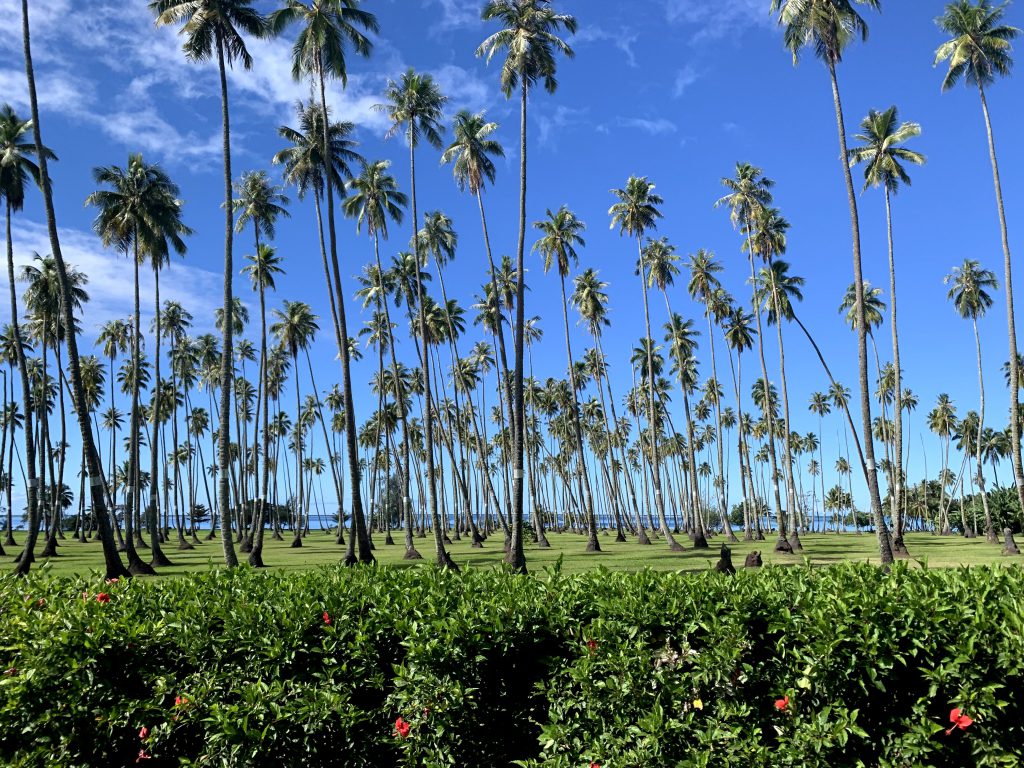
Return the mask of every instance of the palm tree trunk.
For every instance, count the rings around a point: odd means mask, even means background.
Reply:
[[[588,541],[586,547],[586,552],[597,552],[601,551],[600,545],[597,538],[597,526],[593,507],[594,503],[591,485],[586,460],[577,393],[577,383],[571,347],[564,276],[560,275],[564,329],[569,371],[570,387],[572,391],[573,425],[577,452],[579,457],[583,496],[582,503],[588,529]]]
[[[894,554],[906,555],[907,551],[904,540],[903,497],[903,419],[902,376],[897,319],[897,304],[896,277],[890,189],[886,185],[885,194],[890,284],[890,321],[893,347],[894,385],[894,453],[896,457],[893,470],[893,520],[892,547]]]
[[[233,367],[233,220],[229,106],[223,41],[218,32],[216,41],[221,92],[223,161],[225,205],[225,248],[224,263],[222,351],[220,390],[220,405],[218,451],[218,497],[224,559],[227,566],[234,567],[238,565],[232,534],[231,522],[229,465],[230,461],[230,415]]]
[[[710,310],[707,311],[712,370],[712,379],[716,389],[714,402],[717,436],[717,473],[718,481],[717,492],[723,529],[727,541],[734,542],[738,540],[730,525],[724,464],[724,446],[721,404],[717,389],[719,382],[717,374],[717,366],[712,318]]]
[[[154,261],[153,267],[154,275],[155,316],[154,363],[154,378],[152,404],[152,418],[153,424],[150,449],[151,463],[149,501],[147,513],[152,554],[151,563],[154,567],[164,567],[174,565],[163,552],[160,544],[161,538],[159,520],[158,498],[160,485],[159,478],[159,444],[160,426],[162,414],[160,369],[161,319],[159,285],[159,269]]]
[[[520,117],[521,121],[520,150],[520,178],[519,221],[517,250],[516,301],[516,318],[514,343],[513,408],[512,412],[514,452],[513,459],[513,473],[512,538],[506,554],[506,561],[516,572],[525,573],[527,569],[523,545],[525,421],[523,376],[524,371],[525,289],[525,265],[524,261],[526,218],[527,170],[527,101],[528,87],[526,78],[521,78],[520,91]]]
[[[670,551],[682,551],[684,547],[675,540],[667,523],[661,481],[658,436],[660,429],[655,409],[654,378],[652,341],[648,299],[648,280],[646,267],[643,263],[642,240],[638,236],[638,251],[642,288],[646,335],[647,378],[648,424],[651,458],[650,462],[652,471],[655,506],[661,531],[666,540]]]
[[[1021,511],[1024,516],[1024,469],[1022,469],[1021,436],[1019,405],[1019,383],[1020,375],[1016,336],[1010,247],[999,170],[992,126],[984,88],[979,85],[979,90],[985,123],[997,202],[1002,246],[1004,257],[1004,279],[1007,313],[1009,353],[1010,403],[1009,416],[1011,441],[1011,462]]]
[[[778,537],[775,547],[776,552],[792,552],[786,533],[786,524],[781,505],[781,494],[779,489],[777,459],[775,445],[774,409],[770,398],[770,385],[764,352],[763,329],[760,303],[754,291],[752,301],[757,327],[757,335],[758,349],[764,387],[764,412],[768,428],[768,438],[767,443],[770,461],[771,478],[778,529]],[[756,280],[751,239],[754,225],[748,220],[747,227],[748,233],[748,259],[750,267],[752,286],[756,285]]]
[[[337,250],[337,239],[334,215],[334,200],[333,181],[330,173],[325,173],[329,239],[334,296],[337,308],[337,343],[342,364],[342,385],[345,407],[346,445],[348,457],[352,504],[351,516],[352,522],[345,560],[346,565],[354,565],[357,561],[355,549],[358,543],[358,562],[365,563],[374,562],[366,527],[362,504],[355,410],[351,379],[351,366],[345,309]],[[324,73],[320,71],[318,75],[324,135],[324,166],[329,169],[332,163]],[[343,513],[339,506],[339,517]]]
[[[410,124],[409,135],[410,157],[411,201],[415,266],[415,274],[422,353],[422,371],[424,386],[424,426],[428,503],[428,510],[433,523],[437,566],[445,568],[457,568],[445,549],[444,536],[437,504],[437,478],[435,474],[433,395],[431,383],[431,366],[423,287],[419,272],[421,265],[417,232],[418,220],[415,166],[415,143]]]
[[[986,488],[982,457],[982,434],[984,429],[985,411],[985,392],[982,362],[982,353],[980,336],[978,331],[977,318],[973,317],[973,326],[978,362],[979,394],[980,398],[979,411],[975,450],[978,488],[983,504],[986,540],[991,544],[998,544],[998,538],[994,528]]]
[[[62,307],[65,324],[69,330],[68,345],[68,359],[76,411],[82,436],[82,441],[87,453],[93,506],[96,513],[104,554],[106,575],[108,579],[129,575],[119,557],[108,518],[103,491],[102,472],[90,427],[74,329],[73,308],[70,301],[62,301]],[[22,0],[23,36],[26,70],[39,167],[51,250],[56,263],[62,296],[69,297],[68,277],[59,242],[45,147],[42,136],[31,51],[28,0]],[[31,509],[31,490],[29,496]]]
[[[879,544],[881,564],[886,566],[893,562],[891,541],[881,504],[871,423],[870,390],[868,378],[867,345],[867,329],[865,313],[859,221],[855,193],[849,163],[845,127],[835,65],[835,61],[828,61],[839,137],[841,162],[850,211],[853,242],[853,257],[856,304],[861,412],[868,485],[872,512]]]
[[[776,323],[777,339],[779,350],[780,382],[781,386],[783,405],[785,461],[785,476],[787,487],[787,502],[789,517],[789,535],[788,540],[794,552],[803,550],[798,531],[797,503],[793,475],[793,463],[791,437],[791,425],[785,364],[785,356],[782,329],[782,315],[777,288],[773,282],[772,291],[772,298]]]

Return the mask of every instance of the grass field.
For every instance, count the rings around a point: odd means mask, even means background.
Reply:
[[[693,550],[683,536],[687,551],[673,554],[660,542],[644,547],[631,542],[615,544],[613,535],[601,535],[602,553],[584,552],[585,536],[549,533],[551,549],[540,549],[527,544],[528,569],[537,570],[552,566],[561,556],[563,571],[574,572],[600,567],[616,570],[636,570],[646,568],[670,571],[696,571],[708,569],[717,561],[722,537],[711,539],[709,550]],[[877,542],[874,534],[809,534],[802,537],[805,551],[797,555],[775,554],[772,550],[775,539],[759,542],[739,542],[731,546],[734,565],[740,568],[748,551],[759,549],[766,565],[792,565],[807,562],[819,566],[845,561],[878,562]],[[999,545],[988,545],[982,537],[969,540],[956,536],[942,537],[929,534],[909,534],[906,541],[912,560],[934,567],[951,567],[1017,560],[1024,564],[1024,558],[1008,558],[1001,555]],[[336,564],[342,559],[345,550],[335,544],[334,537],[315,530],[305,540],[302,548],[291,549],[289,539],[281,543],[267,537],[263,560],[269,568],[277,570],[301,570]],[[45,568],[56,575],[85,574],[102,569],[102,555],[98,542],[81,543],[70,538],[63,541],[57,558],[37,561],[36,568]],[[220,540],[205,541],[189,552],[174,549],[173,540],[165,552],[176,565],[160,569],[160,576],[214,568],[223,565]],[[468,538],[452,543],[448,548],[459,567],[484,568],[498,567],[503,557],[501,534],[486,541],[483,549],[471,549]],[[416,567],[433,562],[433,538],[416,539],[415,544],[425,559],[417,563],[402,560],[403,547],[399,536],[395,545],[387,546],[378,534],[375,555],[379,563],[399,567]],[[0,557],[0,572],[11,568],[16,551],[8,546],[6,557]]]

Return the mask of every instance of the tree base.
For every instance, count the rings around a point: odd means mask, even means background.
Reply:
[[[803,551],[804,549],[800,540],[799,534],[795,529],[790,535],[788,539],[792,551],[795,552]]]
[[[179,537],[177,546],[178,550],[184,551],[193,550],[195,549],[194,545],[187,540],[183,537]]]
[[[151,558],[150,565],[155,568],[160,567],[169,567],[175,564],[164,554],[162,550],[158,548],[158,549],[154,551],[154,556]]]
[[[254,568],[264,568],[266,567],[263,561],[261,552],[259,548],[253,547],[249,553],[248,562],[249,565]]]
[[[619,530],[615,538],[615,543],[626,543],[627,539],[623,532],[624,531]]]
[[[674,540],[670,543],[668,548],[670,552],[685,552],[686,548],[681,544],[677,541]]]
[[[300,548],[304,545],[300,536],[295,536],[290,545],[290,548]]]
[[[793,554],[792,546],[788,540],[784,537],[780,536],[775,545],[774,551],[778,553]]]
[[[703,533],[699,532],[695,534],[693,541],[693,545],[694,549],[710,549],[709,545]]]
[[[640,527],[637,536],[637,543],[641,545],[650,545],[652,544],[651,540],[646,531],[643,527]]]
[[[588,541],[584,552],[591,553],[600,552],[602,551],[599,543],[596,537],[591,537]]]
[[[407,547],[403,556],[403,560],[413,561],[414,560],[423,560],[422,556],[415,547],[409,546],[411,547]]]

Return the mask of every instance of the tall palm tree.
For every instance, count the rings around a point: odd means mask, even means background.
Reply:
[[[67,340],[68,373],[90,481],[92,508],[95,514],[104,553],[105,569],[108,579],[128,574],[120,559],[108,519],[102,484],[102,469],[88,416],[83,378],[80,369],[77,339],[72,330]],[[48,153],[42,135],[32,53],[28,0],[22,0],[22,38],[31,117],[34,128],[36,149],[35,156],[39,166],[39,179],[42,190],[49,243],[56,267],[63,301],[61,309],[66,329],[75,328],[67,271],[61,250],[48,167]],[[17,572],[26,573],[29,566],[30,556],[25,556],[17,567]]]
[[[250,263],[241,271],[249,276],[253,290],[258,293],[260,313],[260,357],[259,392],[262,423],[258,428],[261,437],[260,450],[253,455],[263,454],[262,471],[257,482],[259,504],[253,529],[253,540],[248,559],[250,566],[263,567],[262,555],[264,523],[266,516],[266,506],[269,489],[269,389],[266,382],[269,378],[268,365],[268,329],[266,319],[266,291],[276,289],[275,276],[283,273],[281,261],[273,247],[260,243],[255,253],[245,256]]]
[[[978,329],[978,319],[994,304],[990,292],[999,289],[995,273],[982,267],[978,261],[966,258],[962,265],[954,268],[943,281],[950,286],[948,296],[957,312],[962,318],[971,320],[976,343],[980,404],[974,443],[979,494],[982,498],[986,528],[986,537],[989,543],[997,543],[998,537],[993,526],[983,472],[982,441],[981,436],[984,430],[985,408],[985,393],[983,373],[981,339]]]
[[[413,524],[410,494],[410,444],[408,430],[409,407],[405,400],[406,393],[401,381],[395,349],[395,342],[387,295],[390,291],[390,276],[381,263],[379,243],[381,238],[387,239],[389,220],[401,224],[408,197],[398,189],[397,181],[387,172],[391,164],[386,161],[363,163],[362,172],[348,184],[348,196],[343,205],[344,214],[356,219],[358,232],[365,225],[367,232],[373,239],[377,284],[373,287],[384,314],[386,338],[381,340],[381,347],[386,346],[390,352],[392,367],[392,388],[402,426],[401,489],[406,552],[403,558],[412,560],[422,558],[413,543]]]
[[[273,309],[273,314],[278,320],[270,326],[270,331],[291,357],[294,377],[296,413],[295,421],[296,433],[294,444],[296,459],[296,489],[295,496],[297,525],[292,547],[302,547],[302,508],[304,493],[302,478],[302,441],[300,424],[302,420],[300,385],[301,376],[298,364],[298,354],[306,350],[312,342],[315,334],[319,330],[318,319],[309,306],[305,302],[285,300],[282,310]]]
[[[691,297],[704,305],[707,320],[712,368],[712,379],[717,387],[718,379],[713,322],[721,324],[731,308],[731,299],[721,286],[718,275],[723,269],[712,253],[699,248],[696,253],[690,256],[686,265],[690,273],[687,289]],[[730,541],[737,541],[729,520],[724,469],[724,448],[721,400],[716,396],[713,400],[716,421],[718,461],[717,466],[717,483],[719,503],[719,516],[722,521],[726,537]]]
[[[749,417],[744,413],[742,395],[742,352],[753,348],[753,331],[751,324],[754,319],[753,315],[745,312],[738,306],[733,306],[726,315],[723,324],[723,333],[730,355],[730,365],[737,405],[739,429],[737,431],[740,462],[741,485],[745,510],[745,541],[754,538],[763,539],[763,533],[760,526],[760,503],[754,485],[751,457],[747,440]],[[734,367],[732,354],[736,351],[736,361]],[[754,531],[750,527],[750,522],[754,522]]]
[[[737,162],[735,178],[724,178],[720,181],[729,193],[716,201],[715,206],[729,206],[732,225],[744,234],[752,285],[756,280],[754,257],[755,251],[754,238],[758,230],[756,223],[771,206],[774,182],[763,175],[762,169],[747,163]],[[775,547],[776,552],[792,552],[786,533],[786,526],[777,479],[779,475],[774,439],[768,439],[767,444],[771,472],[775,511],[779,534]],[[761,319],[762,307],[752,289],[752,299],[753,314],[756,319],[758,348],[763,381],[769,381],[764,351],[763,330]],[[774,415],[771,409],[766,409],[765,414],[769,436],[775,434]]]
[[[643,238],[646,233],[656,228],[658,219],[663,217],[660,208],[664,201],[654,190],[656,186],[645,177],[630,176],[624,188],[610,190],[618,200],[609,210],[612,228],[618,226],[620,235],[625,234],[637,238],[637,273],[641,279],[645,320],[646,385],[649,445],[655,504],[659,525],[671,551],[681,551],[682,547],[673,537],[667,523],[662,488],[654,389],[655,370],[648,298],[649,281],[648,274],[648,265],[644,257]]]
[[[894,421],[894,455],[900,458],[903,454],[902,379],[897,318],[897,302],[891,198],[898,190],[901,183],[910,185],[911,180],[904,167],[904,162],[923,166],[926,157],[901,145],[907,141],[920,135],[921,129],[918,124],[909,122],[899,123],[897,109],[893,106],[881,112],[872,109],[860,124],[862,132],[854,137],[863,144],[849,151],[850,164],[864,164],[865,190],[868,186],[883,187],[885,193],[890,285],[891,312],[890,319],[893,351],[894,383],[894,406],[897,416]],[[907,554],[903,536],[902,500],[903,490],[902,470],[893,471],[895,482],[891,495],[893,514],[893,550],[898,553]]]
[[[819,424],[819,432],[824,438],[823,425],[823,417],[831,412],[831,402],[828,396],[822,392],[813,392],[810,398],[809,410],[818,416]],[[822,499],[825,499],[823,448],[821,441],[818,442],[820,476]]]
[[[158,264],[173,250],[183,254],[186,248],[183,238],[189,231],[182,222],[178,187],[158,165],[147,163],[140,154],[131,154],[125,167],[114,166],[98,167],[93,170],[94,181],[102,187],[86,199],[86,205],[97,207],[98,213],[93,226],[105,246],[117,248],[132,259],[134,296],[131,336],[131,402],[129,460],[126,507],[126,531],[131,532],[131,518],[141,509],[141,490],[138,478],[141,471],[140,450],[141,413],[139,400],[141,348],[142,338],[139,275],[140,264],[147,258]],[[160,548],[155,502],[152,496],[148,519],[154,565],[165,565],[169,563]],[[133,573],[150,573],[135,551],[129,534],[126,549],[129,568]]]
[[[279,260],[273,250],[265,251],[266,242],[274,239],[277,219],[290,216],[287,207],[289,200],[280,187],[272,184],[266,172],[260,171],[244,173],[235,186],[237,198],[232,201],[237,216],[236,232],[240,234],[251,224],[254,237],[254,253],[245,256],[251,263],[241,271],[250,275],[253,287],[261,296],[261,339],[257,399],[257,436],[254,440],[251,470],[255,479],[255,492],[258,508],[253,510],[253,522],[264,521],[268,474],[259,472],[259,452],[254,441],[258,440],[260,413],[265,417],[268,404],[265,384],[267,360],[264,291],[266,287],[274,288],[271,272],[269,286],[265,282],[268,274],[263,268],[270,258],[270,268],[280,274]],[[249,552],[250,565],[261,567],[260,555],[252,557],[253,539],[258,537],[262,544],[262,531],[250,530],[240,549]],[[264,420],[263,431],[268,426]]]
[[[454,178],[460,190],[469,192],[476,197],[480,213],[485,249],[487,255],[493,295],[498,296],[498,276],[493,257],[483,201],[483,191],[487,182],[494,183],[496,172],[493,158],[505,156],[501,143],[491,137],[498,128],[498,123],[486,121],[483,113],[474,114],[463,109],[454,116],[452,126],[453,141],[441,155],[442,164],[452,164]],[[495,329],[499,350],[501,367],[500,371],[501,379],[508,381],[508,364],[503,323],[497,323]],[[512,391],[503,385],[502,391],[508,393]]]
[[[345,562],[351,566],[357,562],[355,548],[358,543],[358,562],[369,563],[374,561],[365,521],[362,503],[355,409],[351,379],[351,357],[339,261],[334,211],[334,196],[345,194],[334,173],[336,167],[335,146],[326,98],[327,79],[340,79],[343,87],[348,83],[348,61],[345,54],[350,48],[363,57],[369,57],[373,46],[366,33],[376,33],[379,28],[375,15],[361,8],[361,0],[286,0],[285,7],[272,14],[269,25],[275,34],[281,34],[289,25],[298,24],[300,29],[293,46],[292,73],[294,79],[311,78],[311,85],[319,92],[320,128],[324,137],[319,149],[322,159],[321,169],[332,169],[320,175],[327,203],[328,237],[331,271],[329,291],[336,309],[335,338],[342,364],[342,387],[345,403],[344,413],[346,443],[352,503],[352,522]]]
[[[969,87],[978,87],[987,135],[990,160],[992,168],[1004,261],[1004,283],[1007,311],[1010,381],[1016,381],[1021,376],[1016,337],[1012,282],[1011,255],[998,161],[986,93],[999,77],[1009,76],[1012,68],[1012,42],[1020,33],[1020,29],[1002,23],[1007,4],[994,5],[988,0],[973,3],[969,0],[956,0],[947,5],[944,13],[937,21],[939,27],[952,38],[940,46],[936,52],[935,63],[948,62],[948,69],[942,83],[942,91],[951,90],[961,79]],[[1019,413],[1019,389],[1011,385],[1009,416],[1012,452],[1011,459],[1020,507],[1024,515],[1024,469],[1022,463]]]
[[[237,61],[247,70],[251,69],[253,61],[244,36],[261,37],[268,33],[268,22],[253,6],[253,0],[151,0],[148,7],[155,13],[157,26],[181,24],[180,34],[184,37],[183,50],[188,60],[200,62],[216,57],[220,79],[221,113],[222,120],[225,235],[223,312],[229,319],[233,309],[233,242],[234,214],[232,190],[230,115],[227,82],[227,66]],[[233,372],[233,322],[223,323],[223,343],[221,363],[218,477],[219,489],[218,493],[222,532],[222,545],[226,564],[231,568],[238,564],[231,534],[230,490],[229,485],[231,383]]]
[[[26,489],[30,547],[27,540],[23,568],[27,569],[31,562],[39,524],[38,509],[38,492],[36,482],[36,448],[33,423],[33,410],[30,406],[30,386],[25,356],[25,345],[18,315],[18,302],[15,280],[12,229],[12,213],[20,211],[24,206],[26,187],[30,181],[39,186],[41,182],[39,165],[31,158],[37,150],[37,143],[26,138],[31,136],[33,125],[32,120],[22,120],[7,103],[0,110],[0,195],[5,207],[7,269],[11,317],[11,329],[14,343],[12,365],[17,365],[22,388],[25,452],[27,467],[27,485]],[[45,146],[42,151],[52,160],[57,157]],[[13,545],[13,539],[8,529],[8,543]]]
[[[572,422],[579,464],[581,499],[588,528],[587,552],[600,552],[593,497],[584,446],[578,399],[581,383],[577,381],[575,365],[572,353],[568,317],[568,301],[565,284],[571,268],[578,264],[577,246],[584,246],[585,242],[581,234],[587,225],[564,205],[556,212],[547,209],[547,218],[533,224],[543,234],[532,248],[543,256],[545,274],[556,265],[560,280],[565,338],[571,394]]]
[[[416,228],[418,220],[415,151],[422,139],[438,150],[442,145],[441,134],[444,129],[440,122],[447,97],[443,95],[432,76],[408,69],[398,81],[389,81],[385,94],[386,103],[376,105],[377,110],[386,112],[392,124],[387,135],[393,136],[403,132],[409,147],[411,206],[413,229],[412,241],[416,265],[423,265]],[[437,478],[435,472],[434,441],[434,417],[426,301],[421,280],[415,281],[421,349],[424,390],[424,425],[425,437],[428,511],[433,522],[437,564],[442,567],[456,567],[445,548],[437,501]]]
[[[549,94],[557,90],[556,54],[561,53],[571,59],[574,55],[572,48],[557,35],[563,30],[574,35],[578,25],[574,16],[556,13],[550,0],[488,0],[482,12],[483,21],[497,21],[502,28],[483,41],[475,52],[489,63],[500,52],[506,53],[500,75],[501,89],[508,100],[518,89],[520,98],[520,176],[519,221],[516,263],[516,315],[514,339],[513,408],[513,535],[506,559],[514,569],[525,572],[526,567],[522,544],[525,419],[523,388],[524,366],[526,198],[527,190],[527,105],[529,92],[540,80]]]
[[[96,344],[102,346],[103,356],[109,360],[108,375],[110,401],[109,420],[111,436],[109,466],[109,478],[112,513],[117,503],[116,442],[116,437],[122,415],[116,410],[114,387],[115,382],[114,363],[118,355],[127,353],[131,347],[131,324],[121,319],[114,319],[104,324],[97,338]],[[120,537],[120,528],[115,529]]]
[[[857,37],[866,40],[868,33],[867,24],[854,6],[865,5],[873,9],[879,9],[880,0],[771,0],[770,13],[779,15],[779,23],[784,29],[784,40],[796,63],[803,48],[810,47],[825,64],[830,76],[839,139],[841,163],[851,217],[854,277],[857,300],[856,310],[860,318],[858,326],[858,349],[861,417],[870,501],[879,543],[880,557],[883,567],[893,561],[891,539],[882,509],[873,441],[867,354],[867,328],[863,318],[863,284],[859,217],[856,197],[848,159],[847,139],[837,74],[837,67],[847,46]]]

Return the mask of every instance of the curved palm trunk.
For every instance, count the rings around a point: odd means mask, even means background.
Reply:
[[[422,370],[424,385],[424,433],[425,439],[428,510],[433,524],[437,565],[446,568],[457,568],[445,549],[444,535],[437,503],[437,477],[435,472],[433,395],[431,383],[431,367],[422,281],[419,276],[421,262],[419,254],[419,239],[417,235],[418,218],[416,188],[415,161],[415,145],[410,125],[409,136],[410,154],[411,204],[414,252],[416,264],[416,286],[419,315],[420,340],[422,348]]]
[[[1019,407],[1019,381],[1020,375],[1016,336],[1010,247],[1002,191],[1000,175],[992,126],[984,88],[979,86],[979,90],[985,123],[994,182],[1000,226],[1001,242],[1004,255],[1004,282],[1006,299],[1009,349],[1010,402],[1009,414],[1011,442],[1011,462],[1021,511],[1024,515],[1024,469],[1022,469],[1021,434]]]
[[[267,383],[267,336],[265,294],[265,287],[262,280],[259,285],[260,323],[261,334],[260,338],[259,391],[260,402],[258,406],[262,422],[260,439],[262,460],[259,474],[257,478],[257,498],[252,545],[248,558],[249,565],[255,567],[264,567],[262,556],[264,540],[264,526],[266,514],[266,504],[269,476],[269,395]]]
[[[993,525],[984,475],[982,453],[982,434],[984,429],[985,411],[985,391],[983,374],[981,341],[978,329],[977,318],[973,317],[973,326],[978,362],[979,395],[980,399],[978,427],[975,442],[975,454],[978,488],[982,499],[984,515],[986,540],[991,544],[998,544],[998,538]]]
[[[893,472],[893,517],[892,547],[894,554],[907,555],[904,539],[903,499],[904,495],[903,460],[903,418],[902,375],[897,318],[897,301],[893,230],[891,208],[890,190],[886,186],[885,193],[889,264],[890,282],[890,319],[893,350],[894,382],[894,453],[896,457]]]
[[[27,484],[28,531],[15,573],[27,574],[34,559],[34,550],[39,528],[38,486],[35,467],[36,455],[33,421],[33,410],[31,406],[31,391],[18,316],[17,292],[15,286],[15,278],[12,235],[11,230],[11,203],[6,199],[6,229],[7,263],[12,330],[15,342],[15,351],[22,388],[22,402],[24,406],[23,428],[28,479]],[[9,543],[14,543],[11,534],[11,520],[9,515],[8,523]],[[8,501],[8,510],[10,515],[10,501]]]
[[[775,546],[775,552],[792,552],[786,533],[786,524],[781,505],[781,493],[779,488],[777,459],[775,445],[774,409],[770,401],[770,386],[764,352],[763,329],[760,303],[754,291],[752,299],[753,308],[756,319],[758,350],[765,392],[764,412],[768,428],[768,437],[767,444],[770,461],[771,476],[778,533],[778,539]],[[751,239],[753,231],[752,222],[748,221],[748,258],[751,274],[751,284],[756,286],[756,280]]]
[[[68,362],[76,412],[87,458],[93,509],[95,513],[104,553],[106,577],[113,578],[129,575],[119,557],[108,518],[105,504],[102,471],[90,426],[78,354],[77,341],[74,335],[73,309],[69,301],[62,301],[62,309],[66,326],[70,331],[68,342]],[[46,156],[42,136],[31,51],[28,0],[22,0],[23,37],[26,71],[44,201],[50,245],[56,263],[62,296],[67,297],[69,293],[68,277],[59,242]],[[33,493],[29,490],[30,508]]]
[[[159,478],[159,441],[162,412],[160,370],[161,320],[159,284],[159,270],[154,263],[155,328],[154,375],[152,406],[152,423],[151,450],[149,500],[147,515],[150,537],[150,543],[152,556],[151,563],[154,567],[163,567],[173,565],[161,549],[161,540],[158,498],[160,485]]]
[[[655,406],[654,381],[652,340],[648,299],[648,279],[646,267],[643,263],[642,242],[638,236],[638,252],[642,285],[646,335],[648,422],[648,426],[651,456],[651,467],[653,480],[655,505],[660,529],[668,545],[670,551],[683,551],[683,546],[676,541],[667,523],[662,489],[658,440],[658,427]]]
[[[218,498],[223,554],[227,567],[234,567],[238,565],[232,534],[230,498],[230,418],[233,366],[233,216],[231,186],[232,182],[230,140],[230,127],[229,106],[223,41],[218,33],[216,43],[220,79],[223,134],[222,138],[225,204],[225,248],[224,263],[222,352],[220,390],[220,406],[218,448]]]
[[[803,549],[799,536],[798,526],[797,503],[793,474],[793,465],[789,402],[786,374],[784,345],[782,331],[782,317],[777,289],[773,281],[772,290],[773,307],[776,320],[777,339],[779,350],[780,380],[782,392],[783,405],[785,462],[785,475],[787,486],[787,502],[789,517],[789,535],[788,540],[793,551],[799,551]]]
[[[345,309],[337,250],[337,239],[334,215],[334,200],[333,181],[330,173],[325,173],[329,240],[334,294],[337,310],[337,323],[336,327],[337,343],[342,363],[342,384],[345,408],[346,445],[349,470],[352,505],[350,534],[344,563],[351,566],[357,562],[356,549],[358,544],[358,562],[369,563],[374,561],[363,512],[360,482],[360,472],[357,445],[357,432],[351,380],[351,365]],[[318,73],[324,135],[324,166],[330,168],[332,163],[325,83],[323,72]]]
[[[569,367],[570,386],[572,391],[573,425],[576,448],[579,457],[583,511],[585,516],[588,529],[588,539],[586,547],[586,552],[597,552],[601,551],[600,545],[597,538],[597,526],[594,511],[594,503],[591,485],[586,460],[577,393],[577,383],[571,346],[564,276],[560,275],[564,329],[567,355]]]
[[[853,257],[856,304],[861,412],[864,441],[865,461],[870,499],[879,545],[881,563],[884,567],[894,562],[891,541],[881,504],[871,423],[870,392],[867,357],[867,332],[864,299],[859,220],[855,193],[848,161],[848,154],[845,127],[835,65],[835,61],[829,61],[829,71],[832,87],[841,154],[841,162],[850,211],[853,242]]]

